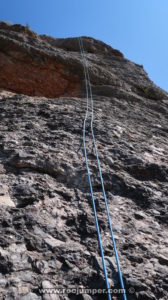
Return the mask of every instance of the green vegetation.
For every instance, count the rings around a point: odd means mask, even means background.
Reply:
[[[29,23],[26,23],[25,27],[25,31],[28,35],[29,33],[29,36],[36,38],[37,36],[37,35],[33,30],[32,31],[30,26]]]
[[[143,97],[144,96],[146,98],[152,99],[155,100],[163,100],[161,99],[165,98],[165,96],[164,92],[160,91],[162,90],[157,89],[154,87],[149,87],[141,86],[140,89],[140,91]]]

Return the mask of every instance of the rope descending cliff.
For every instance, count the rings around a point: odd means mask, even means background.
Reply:
[[[84,119],[83,128],[83,140],[84,152],[88,177],[91,196],[94,213],[95,220],[98,237],[98,240],[101,254],[104,273],[108,296],[108,299],[111,299],[110,291],[109,293],[110,288],[108,280],[107,270],[105,260],[104,253],[102,245],[100,230],[97,215],[94,196],[93,190],[90,173],[87,156],[86,143],[85,139],[86,131],[86,122],[88,118],[89,98],[89,94],[90,92],[91,112],[91,121],[90,123],[93,142],[96,155],[97,164],[99,172],[104,200],[109,224],[110,232],[113,244],[116,261],[117,265],[119,278],[122,290],[123,290],[123,299],[125,300],[127,299],[125,290],[124,285],[123,278],[120,266],[120,263],[117,251],[114,235],[111,221],[109,209],[105,190],[100,163],[94,134],[93,123],[94,116],[93,101],[92,91],[90,79],[87,62],[85,56],[82,38],[79,38],[79,44],[82,57],[83,61],[85,79],[86,89],[86,100],[87,98],[86,114]]]

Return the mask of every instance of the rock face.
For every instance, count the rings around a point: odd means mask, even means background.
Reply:
[[[0,87],[12,91],[32,96],[58,97],[63,96],[75,96],[79,97],[83,94],[84,86],[84,80],[83,67],[81,61],[81,56],[79,50],[78,38],[60,39],[55,39],[45,36],[39,36],[26,27],[19,25],[10,26],[2,22],[0,24]],[[107,96],[114,96],[117,94],[127,95],[131,92],[153,99],[161,99],[165,97],[165,93],[154,85],[149,79],[142,66],[133,63],[124,58],[120,52],[101,42],[90,38],[84,38],[84,47],[88,55],[91,80],[95,94]]]
[[[107,295],[86,293],[82,295],[76,295],[71,291],[63,295],[42,293],[42,289],[70,288],[103,289],[105,285],[89,189],[82,143],[82,126],[86,108],[83,67],[77,39],[54,39],[50,37],[36,35],[29,29],[19,25],[10,26],[0,22],[0,186],[0,299],[95,299],[107,299]],[[117,247],[119,254],[128,300],[167,300],[168,280],[167,198],[168,194],[168,127],[167,123],[168,107],[168,94],[150,81],[142,66],[137,65],[125,59],[121,53],[99,41],[85,37],[83,40],[90,73],[94,99],[94,122],[95,134]],[[117,272],[100,183],[91,137],[89,121],[87,127],[87,150],[106,260],[111,286],[119,289]],[[121,295],[113,293],[113,299],[121,299]]]

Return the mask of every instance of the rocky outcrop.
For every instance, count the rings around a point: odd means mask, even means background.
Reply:
[[[82,61],[76,39],[55,39],[44,36],[38,36],[27,28],[17,25],[9,26],[1,22],[0,29],[0,152],[0,293],[1,299],[91,299],[107,299],[105,294],[90,294],[76,295],[71,291],[63,295],[42,293],[42,289],[79,287],[89,289],[105,289],[105,284],[89,190],[82,143],[82,125],[86,107]],[[168,94],[151,82],[142,67],[125,59],[122,54],[101,42],[90,38],[83,38],[93,88],[95,120],[94,119],[95,134],[113,226],[127,293],[128,300],[166,300],[168,287],[167,193],[168,179],[168,129],[167,124],[168,104]],[[89,122],[87,128],[87,149],[103,243],[111,287],[119,288],[117,272],[108,226],[91,136]],[[113,299],[120,299],[121,295],[113,293]],[[51,68],[53,72],[50,77]]]
[[[84,87],[84,77],[78,40],[77,38],[61,39],[55,39],[43,35],[39,36],[26,27],[19,25],[11,25],[1,22],[0,25],[0,87],[15,92],[33,96],[58,97],[63,96],[79,96],[83,95]],[[83,37],[84,47],[88,54],[89,66],[90,74],[93,87],[95,94],[109,96],[124,93],[129,97],[131,93],[136,93],[142,96],[153,99],[161,99],[166,97],[165,92],[154,85],[149,79],[142,66],[133,63],[124,58],[122,54],[117,50],[101,42],[91,38]]]

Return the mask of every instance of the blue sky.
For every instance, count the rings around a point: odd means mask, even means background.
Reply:
[[[44,33],[56,37],[67,37],[85,35],[100,39],[118,49],[129,59],[137,63],[142,64],[152,80],[158,85],[168,91],[168,0],[0,0],[0,20],[24,24],[28,23],[33,30],[41,34]]]

